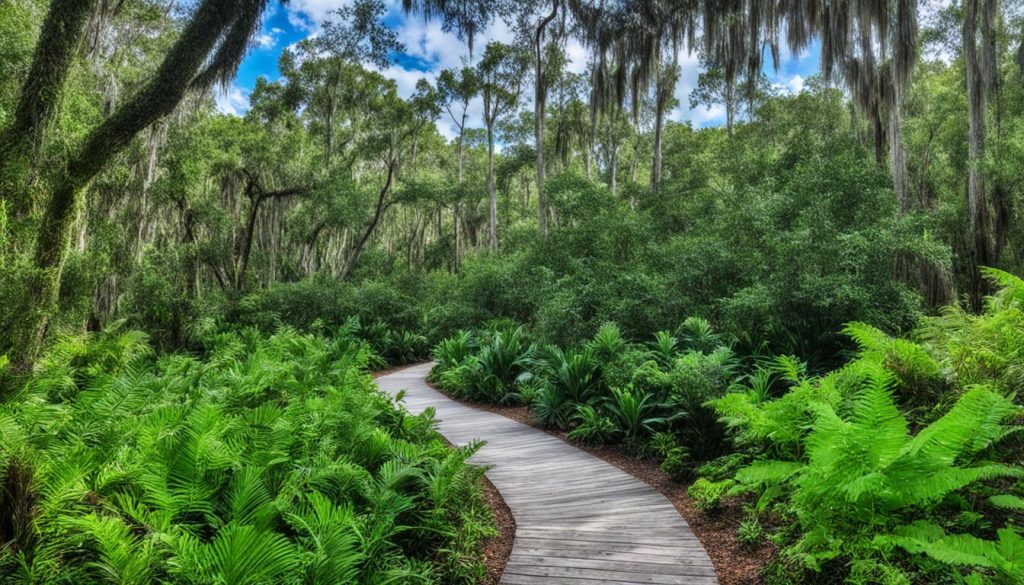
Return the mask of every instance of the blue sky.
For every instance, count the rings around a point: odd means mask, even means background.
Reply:
[[[286,7],[275,3],[265,16],[260,35],[240,67],[237,78],[233,84],[217,96],[218,109],[227,113],[242,114],[248,109],[248,95],[260,75],[275,81],[279,76],[276,62],[286,47],[317,33],[320,24],[334,10],[347,4],[352,0],[291,0]],[[433,81],[441,69],[460,66],[469,56],[468,48],[452,34],[443,32],[438,21],[425,22],[420,16],[405,16],[400,9],[398,0],[385,0],[389,8],[384,23],[395,31],[407,50],[395,56],[392,64],[381,73],[395,80],[402,95],[410,95],[418,79],[423,78]],[[697,126],[716,126],[724,123],[724,111],[721,107],[690,109],[689,94],[695,85],[700,71],[696,56],[682,52],[680,57],[683,73],[675,93],[681,105],[670,115],[673,120],[690,120]],[[782,91],[799,92],[805,79],[817,72],[819,62],[817,51],[813,49],[804,55],[791,55],[784,52],[779,72],[766,68],[768,76]],[[491,24],[478,38],[476,46],[481,47],[491,40],[511,41],[513,34],[503,22]],[[582,71],[586,62],[586,52],[578,42],[572,41],[566,47],[570,70]],[[481,105],[478,101],[470,107],[471,124],[480,126]],[[438,123],[439,132],[450,137],[454,134],[449,121],[442,118]]]

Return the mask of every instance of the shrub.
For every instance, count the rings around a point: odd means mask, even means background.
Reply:
[[[476,347],[476,340],[470,332],[462,330],[458,332],[451,337],[444,339],[436,345],[433,351],[433,355],[438,371],[443,371],[455,367],[468,359]]]
[[[623,389],[612,389],[612,396],[606,406],[617,424],[626,444],[632,448],[639,448],[647,436],[653,434],[659,426],[664,425],[668,420],[658,413],[663,406],[653,402],[651,394],[627,388]]]
[[[721,500],[733,486],[735,482],[731,480],[725,480],[718,482],[713,482],[705,478],[698,478],[687,490],[688,495],[693,499],[697,509],[705,511],[711,511],[715,510],[719,507]]]
[[[548,383],[543,385],[536,393],[536,397],[531,404],[531,410],[541,427],[562,429],[567,428],[576,405],[564,394],[558,391],[555,387]]]
[[[744,546],[748,548],[756,547],[761,541],[763,537],[763,530],[759,520],[756,516],[751,515],[743,519],[737,528],[736,535],[737,540]]]
[[[661,464],[660,469],[667,476],[674,481],[681,482],[690,476],[693,470],[693,463],[688,450],[683,447],[676,447],[669,450]]]
[[[594,358],[601,364],[608,364],[615,360],[625,351],[627,344],[623,338],[619,327],[614,323],[609,322],[602,325],[595,334],[592,340],[588,341],[588,347],[593,353]]]
[[[797,454],[794,459],[757,461],[735,475],[738,485],[732,492],[754,491],[761,494],[760,508],[779,497],[788,497],[788,506],[802,529],[799,537],[786,551],[810,569],[820,570],[822,563],[838,558],[868,561],[879,559],[882,554],[874,538],[918,518],[953,493],[983,481],[1005,477],[1024,478],[1024,469],[986,461],[982,452],[1014,430],[1003,423],[1018,413],[1006,397],[980,386],[966,392],[944,416],[911,436],[908,424],[892,399],[898,376],[887,369],[878,353],[868,351],[840,371],[814,383],[805,382],[790,394],[800,401],[807,414],[798,414],[799,403],[776,409],[754,407],[748,414],[770,441],[782,440],[782,453]],[[804,432],[792,428],[806,420],[811,421]],[[828,388],[820,393],[809,391],[813,386]],[[793,429],[776,435],[771,429],[783,430]]]
[[[708,354],[695,351],[688,352],[676,359],[667,377],[670,390],[668,402],[673,410],[681,417],[676,429],[682,443],[688,447],[695,458],[708,459],[723,454],[727,447],[724,427],[719,421],[714,409],[708,406],[708,402],[721,397],[734,382],[739,363],[734,353],[728,348],[720,347]]]
[[[579,440],[592,445],[602,445],[609,441],[618,430],[614,421],[589,404],[577,405],[575,417],[576,427],[568,433],[568,439]]]

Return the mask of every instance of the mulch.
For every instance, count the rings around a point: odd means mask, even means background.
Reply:
[[[481,546],[487,573],[481,585],[498,585],[504,569],[513,547],[516,530],[516,522],[510,510],[497,489],[485,476],[483,482],[483,496],[492,511],[495,522],[499,531],[498,535],[485,540]]]

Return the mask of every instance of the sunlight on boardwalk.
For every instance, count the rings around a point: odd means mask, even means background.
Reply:
[[[487,445],[472,459],[476,463],[496,466],[486,475],[500,491],[518,523],[515,543],[501,582],[506,584],[545,585],[584,583],[625,583],[711,585],[717,583],[711,561],[689,527],[670,503],[654,489],[613,466],[539,430],[492,413],[469,408],[443,396],[424,383],[430,364],[415,366],[377,379],[380,388],[393,394],[407,389],[406,406],[415,413],[432,406],[436,409],[440,432],[453,443],[464,444],[474,439],[486,439]]]

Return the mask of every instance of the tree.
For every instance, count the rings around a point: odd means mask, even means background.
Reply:
[[[9,338],[14,340],[15,358],[25,368],[39,352],[50,319],[58,301],[60,281],[68,251],[73,223],[89,183],[138,133],[173,110],[189,91],[202,91],[233,76],[266,6],[266,0],[202,0],[151,80],[111,115],[93,129],[68,162],[65,174],[48,190],[42,220],[35,243],[34,270],[26,297],[26,307]],[[41,96],[50,111],[66,81],[72,55],[82,37],[79,27],[84,26],[84,17],[75,6],[92,2],[54,2],[44,24],[29,76],[20,93],[29,100]],[[49,115],[38,116],[35,108],[20,108],[11,123],[5,149],[12,152],[30,152]],[[73,17],[65,20],[69,8]]]
[[[674,96],[675,88],[680,75],[680,71],[675,53],[671,62],[660,66],[655,86],[655,121],[651,184],[652,191],[657,192],[661,183],[662,167],[662,152],[665,118],[668,112],[672,110],[678,103]]]
[[[535,75],[534,80],[535,95],[534,110],[536,165],[536,178],[538,197],[538,225],[542,237],[546,237],[548,232],[547,221],[548,211],[544,188],[545,173],[544,152],[544,127],[549,88],[552,83],[561,73],[565,59],[557,44],[545,45],[545,32],[558,15],[562,0],[551,0],[551,12],[541,17],[535,28],[532,45]]]
[[[361,90],[364,86],[358,79],[362,64],[367,63],[383,68],[389,64],[391,54],[404,48],[397,38],[397,33],[382,24],[381,19],[386,10],[382,0],[357,0],[354,4],[338,9],[332,13],[332,17],[323,23],[322,34],[299,42],[298,49],[302,57],[301,64],[296,66],[294,57],[287,53],[282,56],[282,74],[294,80],[299,92],[305,91],[307,103],[316,106],[322,117],[327,161],[329,166],[337,150],[335,137],[339,109],[365,97]]]
[[[449,116],[456,127],[458,132],[456,139],[457,155],[457,179],[460,184],[463,180],[464,168],[464,138],[468,113],[469,103],[480,91],[478,78],[474,69],[470,67],[464,67],[457,71],[445,69],[438,74],[437,89],[442,107]]]
[[[525,52],[515,47],[492,40],[486,47],[482,58],[477,68],[484,108],[484,120],[487,136],[489,216],[489,228],[490,246],[493,251],[498,251],[498,225],[494,159],[495,127],[499,120],[508,115],[518,106],[521,94],[523,77],[528,65],[528,57]]]

